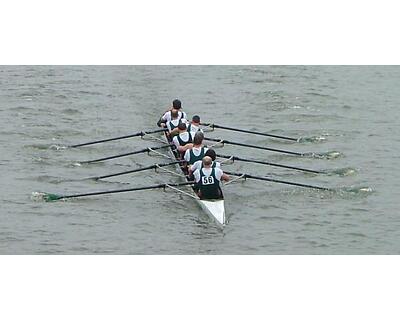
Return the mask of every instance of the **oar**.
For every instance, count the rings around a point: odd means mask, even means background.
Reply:
[[[92,179],[96,180],[108,178],[122,175],[139,172],[148,170],[155,169],[159,167],[163,167],[173,165],[179,163],[184,162],[184,160],[179,160],[181,161],[175,161],[168,163],[159,164],[155,164],[145,167],[135,169],[127,171],[120,172],[107,175],[100,176],[89,178],[87,179]]]
[[[101,140],[93,141],[79,144],[67,146],[70,148],[73,148],[91,145],[106,142],[124,139],[140,136],[142,137],[147,134],[162,132],[167,130],[167,128],[161,128],[163,129],[158,129],[150,131],[142,131],[132,134],[118,137],[105,139]]]
[[[239,161],[253,163],[266,165],[296,170],[306,172],[320,174],[325,174],[326,172],[309,169],[286,165],[274,163],[259,160],[251,159],[247,159],[235,156],[231,156],[221,155],[219,153],[218,157],[223,158],[230,159],[234,161]]]
[[[296,186],[302,187],[309,188],[326,191],[333,191],[335,190],[329,188],[299,183],[281,180],[274,179],[265,177],[250,175],[251,174],[239,173],[229,172],[223,171],[227,174],[230,175],[239,176],[243,176],[243,178],[247,178],[251,179],[267,181]]]
[[[287,140],[298,142],[299,142],[299,139],[285,136],[277,135],[270,134],[253,131],[242,129],[234,128],[220,125],[216,124],[206,124],[202,123],[202,125],[212,127],[213,129],[216,128],[222,129],[239,132],[247,133],[257,135],[270,137]]]
[[[204,140],[219,142],[223,144],[228,144],[246,147],[258,149],[265,150],[282,153],[300,156],[305,156],[308,154],[306,153],[301,153],[290,151],[265,147],[255,145],[247,144],[220,139],[210,138],[204,138]]]
[[[144,190],[156,189],[165,188],[169,186],[176,187],[194,184],[194,182],[185,182],[181,183],[167,184],[166,183],[155,185],[125,189],[112,190],[95,192],[86,193],[69,195],[61,195],[49,193],[44,193],[42,198],[46,201],[54,201],[63,199],[74,198],[84,197],[91,196],[117,193],[130,192]]]
[[[166,148],[170,147],[170,145],[164,145],[166,146],[152,147],[148,147],[144,149],[139,150],[127,153],[121,154],[116,155],[102,158],[86,161],[78,162],[82,164],[87,164],[104,161],[118,158],[127,156],[132,155],[148,152],[152,151],[150,150],[155,150],[159,149]]]

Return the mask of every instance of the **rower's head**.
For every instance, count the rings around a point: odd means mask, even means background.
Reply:
[[[176,109],[172,109],[171,112],[171,118],[173,119],[177,119],[179,115],[179,111]]]
[[[193,142],[194,145],[200,145],[202,144],[204,139],[204,135],[201,131],[197,131],[194,137]]]
[[[196,115],[192,117],[192,123],[196,125],[199,125],[200,123],[200,116]]]
[[[177,99],[175,99],[175,101],[174,99],[172,103],[173,109],[179,110],[180,108],[181,110],[181,101]]]
[[[213,162],[214,161],[216,160],[216,152],[212,149],[208,149],[206,153],[205,152],[205,156],[207,156],[211,158]]]
[[[204,167],[207,168],[211,167],[212,163],[212,161],[213,161],[211,157],[207,156],[205,156],[204,158],[203,156],[202,162]]]
[[[178,128],[181,133],[182,132],[186,131],[187,129],[186,123],[182,122],[178,125]]]

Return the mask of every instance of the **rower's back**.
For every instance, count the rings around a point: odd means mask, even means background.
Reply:
[[[220,187],[220,182],[224,175],[222,170],[212,165],[213,163],[211,157],[205,156],[202,161],[202,168],[194,172],[194,176],[197,186],[199,198],[203,200],[210,199],[219,199],[223,198],[222,191]]]
[[[185,151],[184,159],[186,160],[189,165],[193,165],[196,161],[201,160],[202,160],[206,153],[208,149],[207,147],[203,146],[204,135],[202,132],[198,131],[195,135],[193,139],[193,147]]]
[[[174,129],[178,128],[179,124],[184,123],[186,124],[187,120],[181,117],[178,110],[174,109],[170,111],[171,113],[171,121],[167,122],[167,128],[170,134]]]

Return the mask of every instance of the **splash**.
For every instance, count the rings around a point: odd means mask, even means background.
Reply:
[[[48,193],[42,192],[32,192],[31,195],[31,200],[37,202],[49,202],[59,200],[62,196],[55,194]]]
[[[373,193],[374,191],[371,187],[367,186],[361,186],[359,187],[354,186],[350,187],[345,187],[340,189],[340,191],[344,192],[351,193],[359,195],[367,195]]]
[[[67,149],[67,146],[53,145],[52,145],[49,147],[47,148],[51,150],[56,150],[58,151]]]
[[[310,152],[312,153],[307,153],[303,154],[303,156],[313,158],[327,159],[331,160],[332,159],[336,159],[344,156],[344,154],[338,151],[327,151],[329,152],[321,153],[316,153]]]
[[[44,199],[45,193],[39,192],[32,192],[30,197],[32,201],[40,202],[38,201],[44,201]]]
[[[329,170],[325,171],[326,174],[331,175],[337,175],[343,177],[355,175],[358,173],[357,169],[350,167],[346,167],[348,168],[342,168],[331,170]]]
[[[349,187],[341,187],[334,189],[334,193],[333,194],[337,197],[344,199],[350,199],[348,200],[367,197],[374,193],[374,189],[368,186],[351,186]]]
[[[324,142],[328,139],[325,136],[321,135],[318,136],[302,137],[300,137],[297,141],[300,143],[319,143]]]

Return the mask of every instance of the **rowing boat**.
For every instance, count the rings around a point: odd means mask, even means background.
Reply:
[[[224,199],[208,200],[203,200],[199,198],[192,187],[190,187],[190,196],[195,199],[198,204],[204,212],[221,226],[224,226],[226,223]],[[173,150],[172,145],[169,149],[169,152],[172,158],[179,160],[179,156],[178,152]],[[178,173],[186,175],[179,162],[175,165]],[[170,143],[168,138],[166,132],[164,132],[164,136],[167,142]],[[185,180],[189,182],[190,181],[185,175]]]

